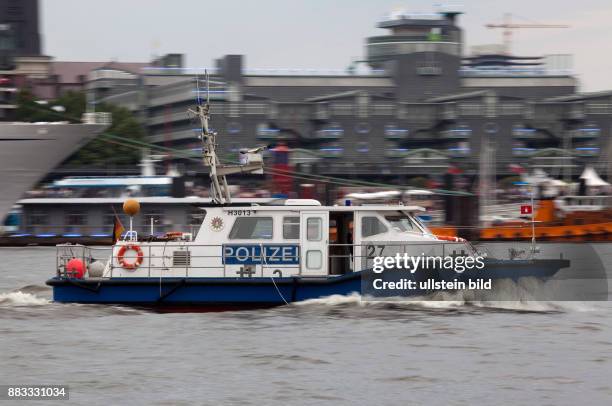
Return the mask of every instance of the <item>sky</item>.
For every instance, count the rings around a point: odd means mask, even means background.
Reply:
[[[612,0],[582,0],[578,2],[562,0],[465,0],[461,2],[376,0],[141,0],[41,0],[41,27],[44,53],[62,61],[101,61],[146,62],[154,55],[170,53],[185,53],[187,66],[192,68],[213,67],[215,59],[227,54],[244,54],[247,68],[330,69],[344,69],[353,61],[363,57],[365,37],[385,33],[375,25],[386,13],[399,9],[417,12],[432,12],[436,3],[454,7],[466,13],[459,18],[459,24],[463,29],[467,52],[471,45],[502,43],[502,31],[487,29],[484,24],[501,22],[504,13],[511,13],[515,22],[571,25],[565,29],[514,29],[512,50],[516,55],[573,54],[573,69],[579,75],[580,91],[612,90]]]

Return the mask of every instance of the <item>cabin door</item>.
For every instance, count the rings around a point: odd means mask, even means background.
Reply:
[[[326,275],[328,272],[328,252],[329,230],[329,212],[325,211],[306,211],[300,213],[300,265],[301,273],[307,275]]]

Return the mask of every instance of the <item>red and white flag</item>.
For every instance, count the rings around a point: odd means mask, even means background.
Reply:
[[[532,206],[530,205],[521,205],[521,215],[527,215],[532,214]]]

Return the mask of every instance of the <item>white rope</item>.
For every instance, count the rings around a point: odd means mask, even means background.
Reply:
[[[273,277],[272,276],[270,277],[279,295],[286,305],[290,305],[289,304],[285,299],[277,286]]]

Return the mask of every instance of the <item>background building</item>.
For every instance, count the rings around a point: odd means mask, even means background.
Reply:
[[[261,144],[287,144],[291,149],[290,162],[301,172],[402,184],[412,177],[440,177],[451,168],[462,173],[497,178],[512,175],[521,170],[540,168],[557,177],[576,177],[588,163],[605,176],[611,175],[610,140],[612,93],[579,94],[569,55],[511,56],[503,46],[484,45],[465,52],[458,12],[447,11],[429,15],[398,12],[378,24],[382,34],[365,39],[364,58],[342,71],[281,70],[267,71],[247,68],[243,55],[225,55],[209,70],[214,128],[223,135],[222,152],[227,160],[237,160],[240,148]],[[36,1],[2,1],[0,7],[10,40],[1,41],[3,60],[16,62],[12,69],[0,72],[6,81],[0,92],[4,95],[3,114],[15,107],[10,101],[20,84],[27,83],[39,98],[52,99],[69,90],[86,90],[91,101],[116,103],[131,110],[142,120],[151,143],[176,152],[166,153],[166,161],[180,164],[185,171],[202,169],[200,164],[184,157],[199,157],[201,144],[197,136],[197,124],[185,113],[197,98],[195,74],[200,74],[200,96],[204,94],[203,72],[188,69],[181,54],[164,55],[150,63],[117,62],[57,62],[41,55]]]
[[[50,58],[41,54],[41,40],[39,32],[38,0],[0,0],[0,120],[10,120],[15,107],[15,96],[17,89],[26,85],[30,79],[42,79],[48,77]]]
[[[444,174],[452,165],[467,174],[486,171],[497,177],[511,175],[519,168],[538,168],[567,177],[579,175],[585,164],[592,164],[605,174],[609,173],[608,161],[611,102],[611,93],[577,94],[577,79],[572,75],[570,57],[566,55],[520,57],[506,54],[499,46],[481,46],[464,56],[463,36],[456,11],[427,15],[395,14],[378,25],[387,32],[366,39],[364,59],[355,63],[345,71],[268,71],[247,69],[242,55],[228,55],[220,58],[210,72],[213,125],[224,137],[222,146],[228,159],[236,159],[240,148],[260,144],[287,143],[293,150],[291,160],[303,171],[320,174],[402,182],[408,177]],[[185,67],[176,55],[173,64],[158,63],[136,73],[121,69],[90,72],[87,88],[96,100],[121,104],[141,115],[152,143],[198,155],[197,127],[186,114],[186,109],[194,104],[197,95],[193,71]],[[180,158],[171,154],[167,158],[181,162]]]

